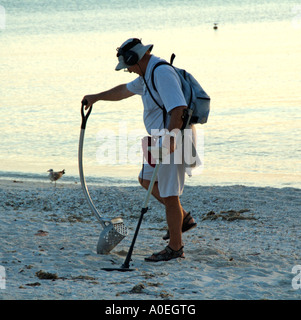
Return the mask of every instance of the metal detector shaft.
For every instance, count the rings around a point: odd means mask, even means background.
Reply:
[[[159,160],[154,169],[152,176],[144,202],[143,206],[141,210],[141,214],[139,219],[131,245],[125,260],[121,268],[124,269],[129,269],[129,265],[133,251],[136,240],[143,218],[144,214],[148,211],[148,209],[147,205],[152,192],[153,188],[156,178],[160,164]]]

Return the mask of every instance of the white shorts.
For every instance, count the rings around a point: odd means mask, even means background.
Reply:
[[[172,196],[179,196],[183,193],[185,178],[185,164],[173,164],[173,152],[170,156],[170,164],[160,164],[156,181],[158,181],[158,185],[160,196],[164,198]],[[144,163],[144,166],[139,175],[140,179],[147,180],[151,180],[154,168],[147,163]]]

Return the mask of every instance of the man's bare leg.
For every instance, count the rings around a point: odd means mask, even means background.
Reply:
[[[182,239],[182,232],[183,214],[182,207],[178,196],[169,196],[171,197],[164,198],[164,200],[166,211],[166,217],[170,235],[169,243],[169,247],[174,250],[177,251],[183,246]]]
[[[155,182],[153,187],[152,194],[157,200],[165,206],[167,223],[170,235],[170,239],[169,243],[170,247],[174,250],[178,250],[182,245],[182,226],[183,220],[188,214],[182,207],[178,196],[174,197],[161,198],[158,187],[158,182]],[[147,190],[150,182],[151,181],[139,178],[140,184]],[[194,219],[192,217],[191,223],[194,223]],[[180,226],[180,233],[178,230]],[[172,228],[172,230],[169,229]]]
[[[158,182],[155,182],[154,186],[153,187],[152,194],[158,201],[164,205],[165,205],[164,198],[161,197],[158,188]],[[147,190],[150,183],[150,181],[148,180],[143,179],[143,181],[139,176],[139,181],[142,187],[146,189]],[[185,219],[185,217],[188,213],[181,207],[184,217]],[[192,222],[194,222],[193,220]]]
[[[158,186],[158,182],[155,182],[153,187],[152,194],[158,201],[164,205],[165,205],[163,198],[161,198],[159,193]],[[151,181],[147,180],[143,179],[143,180],[139,177],[138,179],[142,187],[148,190],[148,189],[150,182]]]

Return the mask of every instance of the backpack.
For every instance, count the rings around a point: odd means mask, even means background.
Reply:
[[[184,110],[183,121],[183,125],[182,129],[184,129],[189,125],[198,123],[202,124],[206,123],[209,115],[210,107],[210,98],[203,89],[196,79],[189,73],[183,69],[177,68],[172,65],[175,56],[173,53],[170,60],[170,63],[163,61],[159,62],[154,66],[152,71],[151,78],[153,88],[157,91],[154,81],[154,72],[157,67],[164,64],[172,66],[177,73],[181,81],[183,94],[187,103],[188,108]],[[146,86],[151,96],[154,101],[163,111],[163,119],[165,125],[166,115],[166,110],[164,106],[160,106],[153,96],[149,88],[146,83]]]

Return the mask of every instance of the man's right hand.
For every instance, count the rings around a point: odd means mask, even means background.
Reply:
[[[87,95],[83,97],[82,102],[83,103],[85,103],[85,110],[89,109],[96,101],[97,103],[97,100],[96,95]]]

